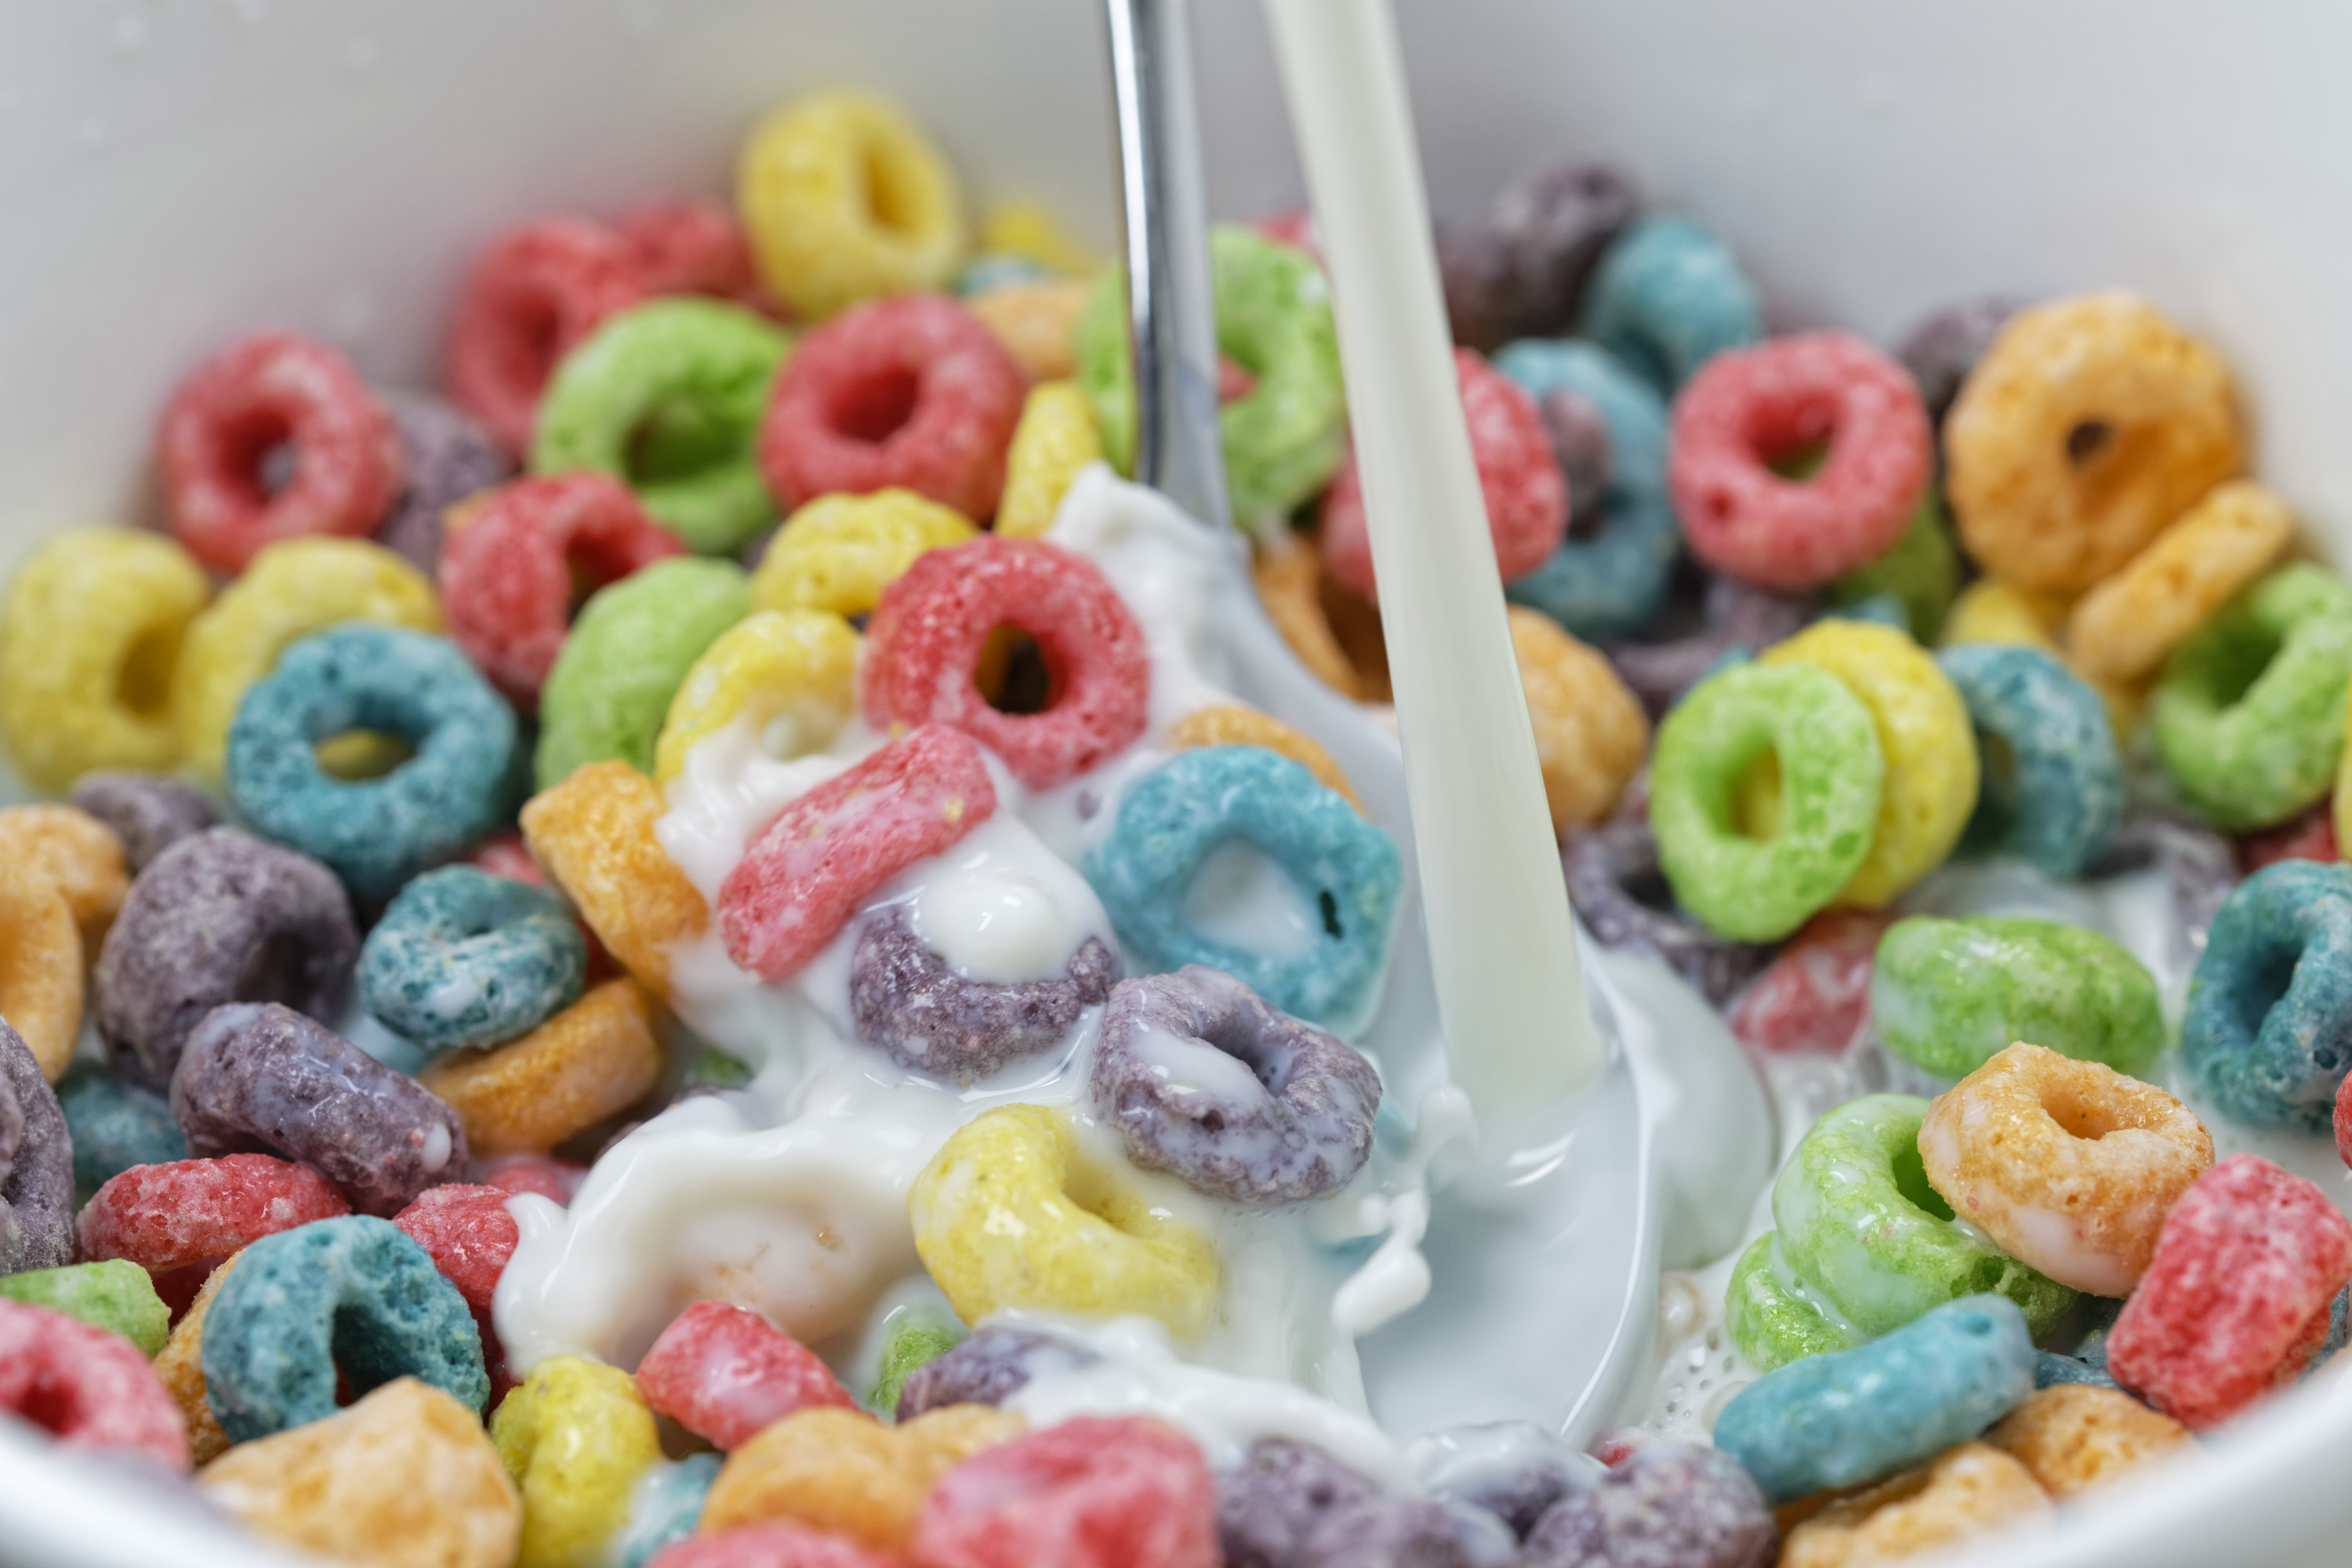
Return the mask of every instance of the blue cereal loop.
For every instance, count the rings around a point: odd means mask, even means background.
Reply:
[[[667,1546],[694,1534],[708,1492],[720,1469],[721,1457],[716,1453],[694,1453],[678,1461],[656,1463],[639,1479],[632,1491],[626,1521],[605,1547],[608,1568],[646,1568]]]
[[[489,1395],[480,1335],[464,1299],[418,1244],[382,1217],[352,1215],[312,1222],[253,1242],[237,1259],[203,1322],[200,1356],[209,1405],[232,1442],[243,1442],[335,1415],[338,1369],[359,1395],[404,1374],[415,1376],[479,1413]]]
[[[1851,1350],[1806,1357],[1760,1377],[1725,1405],[1713,1434],[1716,1447],[1740,1461],[1773,1504],[1873,1480],[1927,1460],[1955,1444],[1973,1438],[2033,1394],[2036,1353],[2022,1311],[2005,1296],[1979,1295],[1947,1303],[1893,1332]]]
[[[1109,835],[1086,856],[1084,870],[1108,913],[1134,973],[1168,973],[1195,963],[1224,971],[1291,1016],[1342,1035],[1368,1019],[1377,999],[1402,889],[1402,863],[1393,841],[1300,764],[1261,747],[1221,746],[1186,751],[1138,780],[1122,794]],[[1286,870],[1321,919],[1304,952],[1257,952],[1213,939],[1187,924],[1183,905],[1193,877],[1213,849],[1234,837],[1249,842]]]
[[[1584,302],[1579,330],[1638,371],[1660,392],[1671,395],[1700,365],[1717,353],[1755,343],[1764,336],[1760,301],[1731,250],[1710,231],[1683,217],[1659,216],[1640,220],[1625,230],[1601,257]]]
[[[587,960],[583,937],[560,899],[551,892],[464,864],[422,873],[401,889],[362,945],[358,973],[362,1005],[386,1027],[430,1052],[495,1044],[522,1035],[579,997]]]
[[[1610,465],[1601,496],[1600,530],[1589,537],[1570,536],[1545,563],[1506,585],[1507,598],[1541,611],[1579,638],[1604,642],[1621,638],[1654,618],[1664,603],[1683,542],[1665,484],[1668,411],[1654,388],[1597,344],[1571,341],[1522,340],[1499,351],[1493,366],[1535,398],[1558,389],[1575,393],[1594,405],[1610,432]]]
[[[2332,1126],[2336,1090],[2352,1065],[2352,867],[2287,859],[2263,868],[2241,882],[2221,905],[2190,980],[2180,1040],[2180,1068],[2193,1092],[2234,1121],[2324,1133]]]
[[[517,724],[512,711],[450,640],[413,631],[364,622],[348,622],[298,642],[284,653],[275,671],[247,690],[230,731],[226,773],[230,798],[258,832],[312,856],[332,868],[357,898],[382,898],[428,866],[455,857],[497,826],[509,795],[517,762]],[[326,773],[314,755],[317,742],[356,729],[392,733],[412,744],[415,754],[383,777],[347,782]]]
[[[2044,651],[2028,647],[1979,644],[1947,648],[1936,656],[1939,666],[1958,690],[1978,732],[1998,738],[2014,765],[2010,774],[1988,765],[1977,808],[1963,836],[1963,847],[1972,851],[2013,853],[2056,879],[2073,879],[2102,852],[2122,820],[2126,800],[2122,760],[2105,703],[2098,694]]]

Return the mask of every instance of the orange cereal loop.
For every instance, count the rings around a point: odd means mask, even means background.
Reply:
[[[2230,376],[2216,356],[2144,300],[2123,292],[2073,296],[2012,316],[1964,383],[1944,425],[1948,496],[1963,545],[1987,572],[2032,588],[2081,593],[2121,568],[2216,484],[2239,473],[2243,458]]]
[[[523,807],[520,821],[531,854],[617,961],[658,997],[668,994],[670,947],[707,931],[710,915],[703,897],[660,847],[654,827],[668,808],[657,785],[625,761],[607,760],[581,766],[563,782],[537,795]]]
[[[1651,730],[1640,702],[1602,655],[1579,641],[1542,613],[1514,605],[1508,611],[1509,626],[1533,728],[1555,836],[1598,821],[1610,812],[1647,752]]]
[[[1869,1568],[1948,1549],[1976,1535],[2049,1521],[2053,1510],[2050,1500],[2020,1460],[1982,1442],[1969,1442],[1946,1451],[1927,1467],[1903,1474],[1826,1506],[1789,1532],[1778,1568]]]
[[[836,1405],[802,1409],[766,1426],[730,1455],[706,1497],[698,1529],[707,1534],[772,1520],[786,1520],[849,1537],[880,1552],[902,1556],[908,1550],[923,1499],[940,1478],[968,1458],[1022,1435],[1027,1425],[1020,1416],[976,1404],[937,1407],[898,1426],[885,1426],[860,1411]]]
[[[2010,1255],[2065,1285],[2108,1298],[2127,1296],[2149,1264],[2163,1221],[2174,1203],[2213,1162],[2212,1139],[2192,1113],[2174,1096],[2096,1062],[2075,1060],[2032,1044],[2009,1046],[1932,1102],[1917,1142],[1928,1182],[1958,1215],[1989,1234]]]
[[[61,805],[30,805],[0,809],[0,866],[16,868],[54,883],[79,925],[85,956],[93,958],[128,889],[129,874],[121,842],[112,830],[85,811]]]
[[[1342,771],[1320,744],[1276,718],[1259,710],[1239,705],[1221,705],[1193,710],[1170,725],[1166,738],[1170,749],[1180,750],[1228,745],[1251,745],[1272,751],[1305,766],[1323,784],[1343,797],[1361,815],[1364,806]]]
[[[1366,693],[1354,664],[1340,644],[1320,601],[1321,563],[1318,549],[1310,539],[1296,536],[1257,551],[1253,568],[1254,582],[1267,616],[1301,663],[1326,685],[1344,696],[1361,699]]]
[[[2065,631],[2071,659],[2086,676],[2110,680],[2136,680],[2154,674],[2168,654],[2236,592],[2255,581],[2287,547],[2294,529],[2292,515],[2281,499],[2257,482],[2241,479],[2218,486],[2112,577],[2094,587],[2074,605]]]
[[[210,1305],[242,1254],[242,1250],[228,1257],[214,1268],[152,1364],[180,1409],[187,1423],[192,1461],[199,1468],[228,1449],[230,1443],[209,1405],[200,1355],[203,1326]]]
[[[1066,279],[1009,285],[964,300],[965,308],[983,324],[1034,381],[1055,381],[1076,375],[1076,329],[1093,286],[1090,279]]]
[[[79,1032],[85,999],[84,946],[71,907],[55,881],[33,867],[0,861],[0,1016],[15,1028],[30,1049],[47,1080],[55,1084],[71,1059]]]
[[[419,1082],[458,1112],[470,1150],[478,1157],[545,1151],[621,1111],[651,1091],[664,1061],[647,991],[635,981],[624,977],[597,985],[569,1007],[519,1038],[485,1049],[453,1052],[432,1062],[419,1074]]]
[[[2116,1390],[2081,1384],[2061,1384],[2038,1391],[1992,1428],[1984,1440],[2019,1459],[2048,1494],[2062,1500],[2194,1445],[2189,1428]]]

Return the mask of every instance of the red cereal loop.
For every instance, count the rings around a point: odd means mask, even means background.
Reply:
[[[748,304],[762,302],[748,241],[739,222],[726,208],[708,204],[687,202],[650,205],[615,218],[613,230],[628,250],[642,288],[649,294],[697,293]]]
[[[533,706],[567,634],[575,600],[662,559],[685,553],[683,542],[647,516],[628,486],[604,473],[579,472],[515,480],[490,492],[465,525],[446,533],[437,573],[451,637],[500,691],[520,705]]]
[[[1877,942],[1895,917],[1880,911],[1827,911],[1812,918],[1739,997],[1727,1016],[1731,1032],[1746,1046],[1764,1052],[1842,1054],[1856,1041],[1869,1017],[1868,994]]]
[[[159,457],[171,529],[194,555],[216,570],[238,573],[262,547],[285,539],[319,534],[365,536],[380,521],[402,485],[403,456],[395,424],[341,355],[323,343],[275,331],[241,339],[201,366],[176,388],[161,420]],[[273,492],[269,469],[280,450],[292,459],[290,473]]]
[[[843,1537],[784,1521],[772,1521],[719,1533],[690,1536],[667,1547],[651,1561],[649,1568],[903,1568],[898,1561]]]
[[[130,1167],[110,1179],[93,1194],[78,1217],[81,1258],[87,1261],[123,1258],[158,1273],[223,1258],[265,1237],[320,1219],[341,1216],[352,1212],[344,1197],[314,1168],[255,1152]]]
[[[545,886],[544,871],[531,856],[520,831],[508,830],[495,835],[478,844],[467,858],[468,863],[494,875],[536,886]]]
[[[2247,875],[2281,860],[2298,859],[2332,863],[2343,858],[2335,830],[2332,802],[2326,802],[2304,818],[2264,832],[2247,836],[2240,841],[2240,859]]]
[[[1260,218],[1255,226],[1267,238],[1307,253],[1320,264],[1319,238],[1311,210],[1305,208],[1295,208]]]
[[[2183,1194],[2165,1219],[2150,1265],[2108,1337],[2108,1370],[2117,1384],[2196,1431],[2210,1428],[2300,1375],[2326,1331],[2333,1299],[2352,1277],[2352,1226],[2319,1187],[2257,1156],[2241,1154],[2217,1162]]]
[[[524,1152],[495,1160],[479,1168],[482,1182],[510,1195],[530,1194],[544,1197],[561,1205],[567,1205],[587,1172],[587,1167],[547,1154]]]
[[[977,1454],[941,1478],[926,1499],[917,1526],[913,1558],[923,1568],[1026,1568],[1049,1563],[1057,1568],[1216,1568],[1220,1562],[1213,1482],[1197,1447],[1178,1431],[1151,1419],[1078,1417]]]
[[[1901,536],[1929,478],[1934,435],[1915,384],[1898,363],[1849,333],[1821,331],[1775,338],[1751,349],[1720,353],[1697,372],[1675,399],[1670,433],[1669,486],[1692,551],[1706,564],[1762,587],[1792,591],[1815,587],[1884,554]],[[1819,468],[1806,479],[1784,478],[1769,465],[1800,458],[1826,442]]]
[[[580,220],[555,216],[510,231],[493,242],[477,261],[465,287],[446,346],[448,384],[452,398],[481,423],[511,454],[520,458],[530,444],[540,395],[555,363],[607,317],[645,297],[633,247],[605,227]]]
[[[707,1300],[691,1305],[669,1324],[641,1360],[634,1376],[649,1406],[723,1450],[736,1449],[769,1424],[800,1409],[829,1405],[856,1408],[856,1403],[816,1354],[746,1309]]]
[[[798,796],[752,840],[743,858],[721,885],[717,910],[722,935],[732,960],[773,983],[790,979],[832,940],[861,901],[911,863],[946,849],[993,812],[997,801],[983,756],[970,738],[946,726],[928,725],[885,745],[856,765]]]
[[[185,1424],[179,1407],[146,1358],[123,1337],[47,1309],[0,1299],[0,1409],[52,1434],[62,1447],[132,1452],[158,1461],[175,1472],[186,1473],[192,1467]]]
[[[1003,485],[1006,455],[1027,391],[1025,375],[991,331],[953,300],[939,295],[904,295],[875,300],[853,309],[801,339],[777,377],[758,441],[759,465],[785,510],[826,493],[867,493],[890,487],[909,488],[982,522],[994,512]]]
[[[2347,1167],[2352,1167],[2352,1077],[2348,1077],[2339,1088],[2333,1115],[2333,1128],[2336,1150]]]
[[[1565,538],[1570,498],[1542,420],[1528,395],[1471,350],[1454,350],[1461,398],[1501,577],[1507,582],[1532,572],[1551,557]],[[1338,580],[1361,596],[1376,598],[1370,542],[1363,509],[1360,471],[1351,447],[1329,488],[1321,511],[1320,542],[1326,562]]]
[[[454,1184],[428,1189],[393,1218],[392,1223],[423,1247],[481,1321],[487,1321],[497,1284],[520,1239],[519,1227],[505,1205],[511,1194],[497,1185]]]
[[[943,722],[969,733],[995,752],[1024,786],[1041,791],[1067,781],[1139,739],[1147,726],[1151,664],[1142,629],[1108,579],[1091,562],[1042,541],[984,535],[958,546],[929,552],[886,590],[868,625],[860,687],[865,715],[877,727]],[[974,681],[990,634],[1006,625],[1033,637],[1048,674],[1045,706],[1035,713],[1006,713],[992,707]]]

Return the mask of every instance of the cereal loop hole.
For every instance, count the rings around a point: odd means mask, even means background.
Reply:
[[[992,630],[975,664],[973,680],[981,695],[995,711],[1015,715],[1034,715],[1051,709],[1060,690],[1053,663],[1034,636],[1022,627],[1003,623]]]
[[[920,381],[915,370],[900,363],[877,367],[867,374],[845,378],[835,395],[828,410],[834,429],[844,437],[877,445],[886,441],[908,423],[919,397]]]

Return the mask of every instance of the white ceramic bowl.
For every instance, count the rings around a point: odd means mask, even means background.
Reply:
[[[272,322],[336,340],[379,382],[428,382],[460,266],[487,236],[521,216],[565,207],[596,212],[682,192],[724,197],[733,143],[760,110],[800,89],[850,79],[897,93],[929,124],[979,197],[1038,196],[1108,248],[1114,200],[1099,25],[1091,0],[111,0],[0,11],[0,572],[58,527],[152,516],[148,443],[160,401],[180,373],[233,333]],[[1654,202],[1687,208],[1727,234],[1766,287],[1801,313],[1885,338],[1931,305],[1985,290],[2041,294],[2109,284],[2142,289],[2221,348],[2238,373],[2257,436],[2257,470],[2294,503],[2321,547],[2352,560],[2352,294],[2338,279],[2352,242],[2352,106],[2340,83],[2352,18],[2315,0],[2246,0],[2228,8],[2137,0],[1980,0],[1967,8],[1874,0],[1399,0],[1426,162],[1440,212],[1473,212],[1509,174],[1558,152],[1603,153],[1633,167]],[[2150,1568],[2340,1563],[2352,1554],[2352,1380],[2333,1376],[2278,1402],[2184,1465],[2074,1510],[2053,1534],[1979,1552],[1979,1563]],[[60,1465],[20,1430],[0,1426],[0,1565],[262,1563],[249,1541],[194,1531],[141,1496]],[[1262,25],[1252,0],[1202,0],[1200,48],[1213,205],[1237,217],[1297,202],[1300,187]]]

